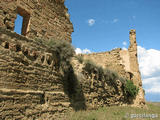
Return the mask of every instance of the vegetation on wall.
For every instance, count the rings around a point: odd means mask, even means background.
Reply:
[[[137,88],[131,80],[127,80],[125,84],[125,85],[124,89],[128,97],[133,97],[133,98],[137,96],[135,95],[137,95],[139,90],[138,87]]]
[[[47,41],[39,39],[35,39],[40,43],[43,43],[46,47],[47,52],[52,53],[53,59],[57,59],[57,63],[56,64],[58,73],[61,73],[59,74],[60,76],[62,81],[63,87],[64,92],[68,95],[71,105],[75,110],[79,110],[86,109],[85,103],[85,99],[83,93],[83,91],[80,86],[79,81],[77,76],[75,75],[74,70],[71,63],[71,59],[75,54],[74,48],[72,46],[69,42],[61,40],[55,40],[51,39]],[[76,104],[77,101],[79,101],[79,104]],[[78,95],[78,100],[77,98]]]
[[[74,49],[70,43],[64,40],[59,41],[61,40],[55,40],[51,39],[47,41],[45,41],[45,43],[49,48],[50,51],[55,53],[56,52],[58,56],[59,56],[61,61],[65,62],[69,62],[71,57],[73,57],[74,53],[75,53]]]
[[[103,79],[104,80],[107,82],[109,81],[109,82],[113,84],[111,85],[116,85],[116,80],[120,80],[123,86],[124,91],[128,98],[129,97],[135,98],[138,93],[138,89],[139,91],[138,86],[137,88],[131,80],[128,80],[125,78],[120,77],[117,72],[110,70],[106,68],[107,69],[104,69],[101,67],[97,65],[93,62],[90,60],[85,60],[84,63],[84,67],[83,69],[88,72],[88,74],[94,73],[98,74],[98,79],[101,80]]]
[[[90,60],[85,60],[84,63],[84,70],[88,72],[89,74],[94,73],[98,74],[99,78],[100,79],[98,80],[103,79],[106,81],[111,81],[115,83],[117,79],[118,80],[119,80],[124,83],[124,79],[120,77],[117,73],[106,68],[107,69],[104,69],[100,66],[96,65],[95,63]]]
[[[58,71],[60,73],[63,78],[64,84],[68,84],[69,83],[68,79],[69,75],[73,73],[73,71],[72,67],[70,63],[71,58],[73,57],[75,53],[74,49],[70,43],[64,40],[56,40],[52,39],[48,40],[44,40],[40,38],[36,38],[35,40],[39,43],[44,45],[46,49],[47,52],[52,53],[52,58],[55,62],[54,67],[55,65],[56,71]],[[66,86],[68,85],[63,85]]]
[[[52,39],[48,40],[43,40],[40,38],[36,38],[35,40],[40,43],[44,44],[46,47],[47,52],[53,53],[52,54],[55,58],[53,59],[57,59],[58,63],[57,61],[57,66],[58,68],[62,68],[63,70],[67,70],[68,68],[66,67],[69,67],[69,63],[72,56],[73,57],[75,53],[74,49],[70,43],[64,40],[56,40]]]
[[[41,40],[37,40],[39,43],[43,43],[46,47],[46,50],[53,55],[54,58],[52,59],[57,59],[57,67],[60,72],[61,73],[64,86],[64,90],[72,100],[71,101],[75,102],[75,95],[78,94],[83,96],[82,98],[84,99],[83,93],[80,87],[79,86],[79,82],[78,84],[80,78],[78,77],[74,74],[74,70],[71,64],[71,59],[75,54],[74,48],[71,45],[71,44],[65,41],[51,40],[53,39],[47,41]],[[110,70],[106,68],[105,69],[100,66],[99,66],[92,61],[90,60],[85,60],[84,61],[83,56],[79,55],[75,58],[80,62],[78,63],[84,64],[83,71],[87,73],[90,77],[92,74],[96,74],[96,80],[103,81],[107,83],[108,85],[113,86],[117,91],[117,80],[119,80],[122,84],[122,88],[124,92],[124,95],[126,95],[126,97],[130,97],[133,98],[136,96],[138,92],[138,88],[134,85],[132,81],[126,79],[119,76],[117,72]],[[77,90],[79,91],[81,92],[77,92]]]
[[[77,54],[76,59],[82,64],[84,60],[83,57],[84,56],[78,55]]]

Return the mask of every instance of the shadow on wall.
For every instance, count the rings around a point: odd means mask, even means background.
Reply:
[[[72,108],[76,111],[82,110],[86,110],[86,105],[84,93],[82,89],[81,84],[79,82],[77,77],[74,72],[73,68],[71,64],[70,65],[69,63],[68,68],[66,72],[65,70],[62,78],[63,82],[64,92],[68,95],[71,105]]]
[[[71,107],[76,111],[81,110],[85,110],[86,108],[85,98],[84,95],[81,85],[78,80],[77,76],[75,75],[74,70],[71,63],[71,59],[75,54],[75,53],[74,49],[69,42],[56,40],[51,40],[46,43],[45,44],[49,47],[48,52],[53,54],[52,55],[57,59],[56,61],[57,67],[56,72],[57,70],[59,74],[60,72],[60,76],[62,81],[63,87],[63,91],[64,89],[65,94],[67,94],[69,98],[69,102],[71,103]]]

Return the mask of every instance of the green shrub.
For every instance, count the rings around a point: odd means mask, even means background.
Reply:
[[[38,37],[36,37],[35,40],[36,41],[39,43],[43,43],[44,40]]]
[[[111,84],[116,86],[116,80],[120,80],[124,87],[123,86],[124,91],[128,97],[134,97],[132,98],[136,97],[136,96],[138,93],[139,89],[135,86],[131,80],[126,80],[126,79],[119,76],[117,72],[110,70],[106,68],[107,69],[104,69],[101,67],[95,64],[95,63],[90,60],[86,60],[84,66],[84,68],[83,69],[89,73],[90,76],[92,74],[90,73],[96,74],[98,75],[98,79],[101,80],[105,79],[104,80],[108,83],[112,83]]]
[[[85,60],[84,68],[82,68],[90,74],[93,73],[98,74],[98,79],[101,80],[103,79],[107,82],[109,82],[116,85],[115,82],[116,84],[116,80],[120,80],[122,83],[123,85],[125,81],[125,79],[120,77],[117,72],[110,70],[107,68],[104,69],[100,66],[96,65],[93,61],[89,60]]]
[[[99,77],[99,80],[103,79],[104,74],[104,70],[101,66],[97,66],[98,73]]]
[[[51,40],[44,41],[44,43],[47,47],[47,51],[49,52],[58,59],[59,67],[59,69],[60,67],[62,71],[66,74],[72,70],[70,70],[71,66],[70,61],[71,57],[73,57],[75,53],[74,49],[70,43],[64,40],[57,40],[49,39]]]
[[[119,79],[119,77],[117,73],[118,72],[112,71],[110,70],[106,68],[105,70],[104,68],[104,73],[106,77],[106,80],[115,80]]]
[[[83,63],[83,60],[84,62],[83,56],[77,55],[76,57],[79,62],[82,63]]]
[[[119,77],[119,80],[123,83],[121,84],[125,84],[125,83],[127,80],[125,78],[121,77]]]
[[[85,63],[84,70],[87,71],[90,75],[92,72],[96,72],[97,67],[95,63],[93,61],[89,60],[85,60],[84,65]]]
[[[48,46],[50,51],[57,52],[59,55],[62,61],[63,60],[67,60],[71,58],[74,54],[75,53],[74,49],[70,43],[64,40],[55,40],[51,39],[47,41],[45,41],[45,45],[47,45]]]
[[[56,59],[58,60],[57,66],[59,70],[60,67],[63,72],[69,71],[68,70],[70,66],[70,61],[71,57],[73,57],[75,53],[74,49],[70,43],[64,40],[55,40],[51,39],[49,40],[43,40],[43,44],[48,48],[46,48],[48,52],[52,53],[53,56],[57,58]],[[40,41],[39,39],[38,41]]]
[[[138,87],[137,88],[131,80],[127,80],[124,86],[124,90],[128,96],[129,97],[136,97],[136,95],[137,95],[139,90]]]

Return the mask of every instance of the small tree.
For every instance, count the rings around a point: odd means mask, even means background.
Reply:
[[[129,97],[134,97],[132,98],[136,97],[137,93],[138,95],[139,88],[136,86],[134,84],[131,80],[127,80],[125,84],[124,90],[128,96]]]

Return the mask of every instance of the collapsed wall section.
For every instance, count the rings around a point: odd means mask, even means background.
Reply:
[[[82,55],[84,59],[89,59],[91,60],[98,65],[102,66],[103,68],[107,68],[116,72],[122,77],[127,78],[127,79],[130,79],[130,72],[125,69],[128,69],[127,67],[129,67],[125,64],[126,63],[125,60],[128,60],[129,61],[128,59],[130,58],[128,58],[128,52],[127,51],[124,51],[119,48],[113,50],[108,52],[103,52],[103,53],[92,53],[92,54],[84,54],[84,55]],[[124,53],[126,56],[125,58],[121,56],[123,56]],[[128,58],[128,59],[125,59],[125,58]],[[127,53],[127,54],[126,53]]]
[[[52,38],[58,40],[65,40],[71,42],[71,34],[73,31],[73,27],[69,17],[68,10],[64,5],[64,0],[16,0],[1,0],[0,3],[0,26],[2,27],[13,31],[15,27],[15,21],[17,17],[17,14],[21,15],[23,18],[22,32],[21,34],[29,38],[41,37],[42,38],[47,39]]]

